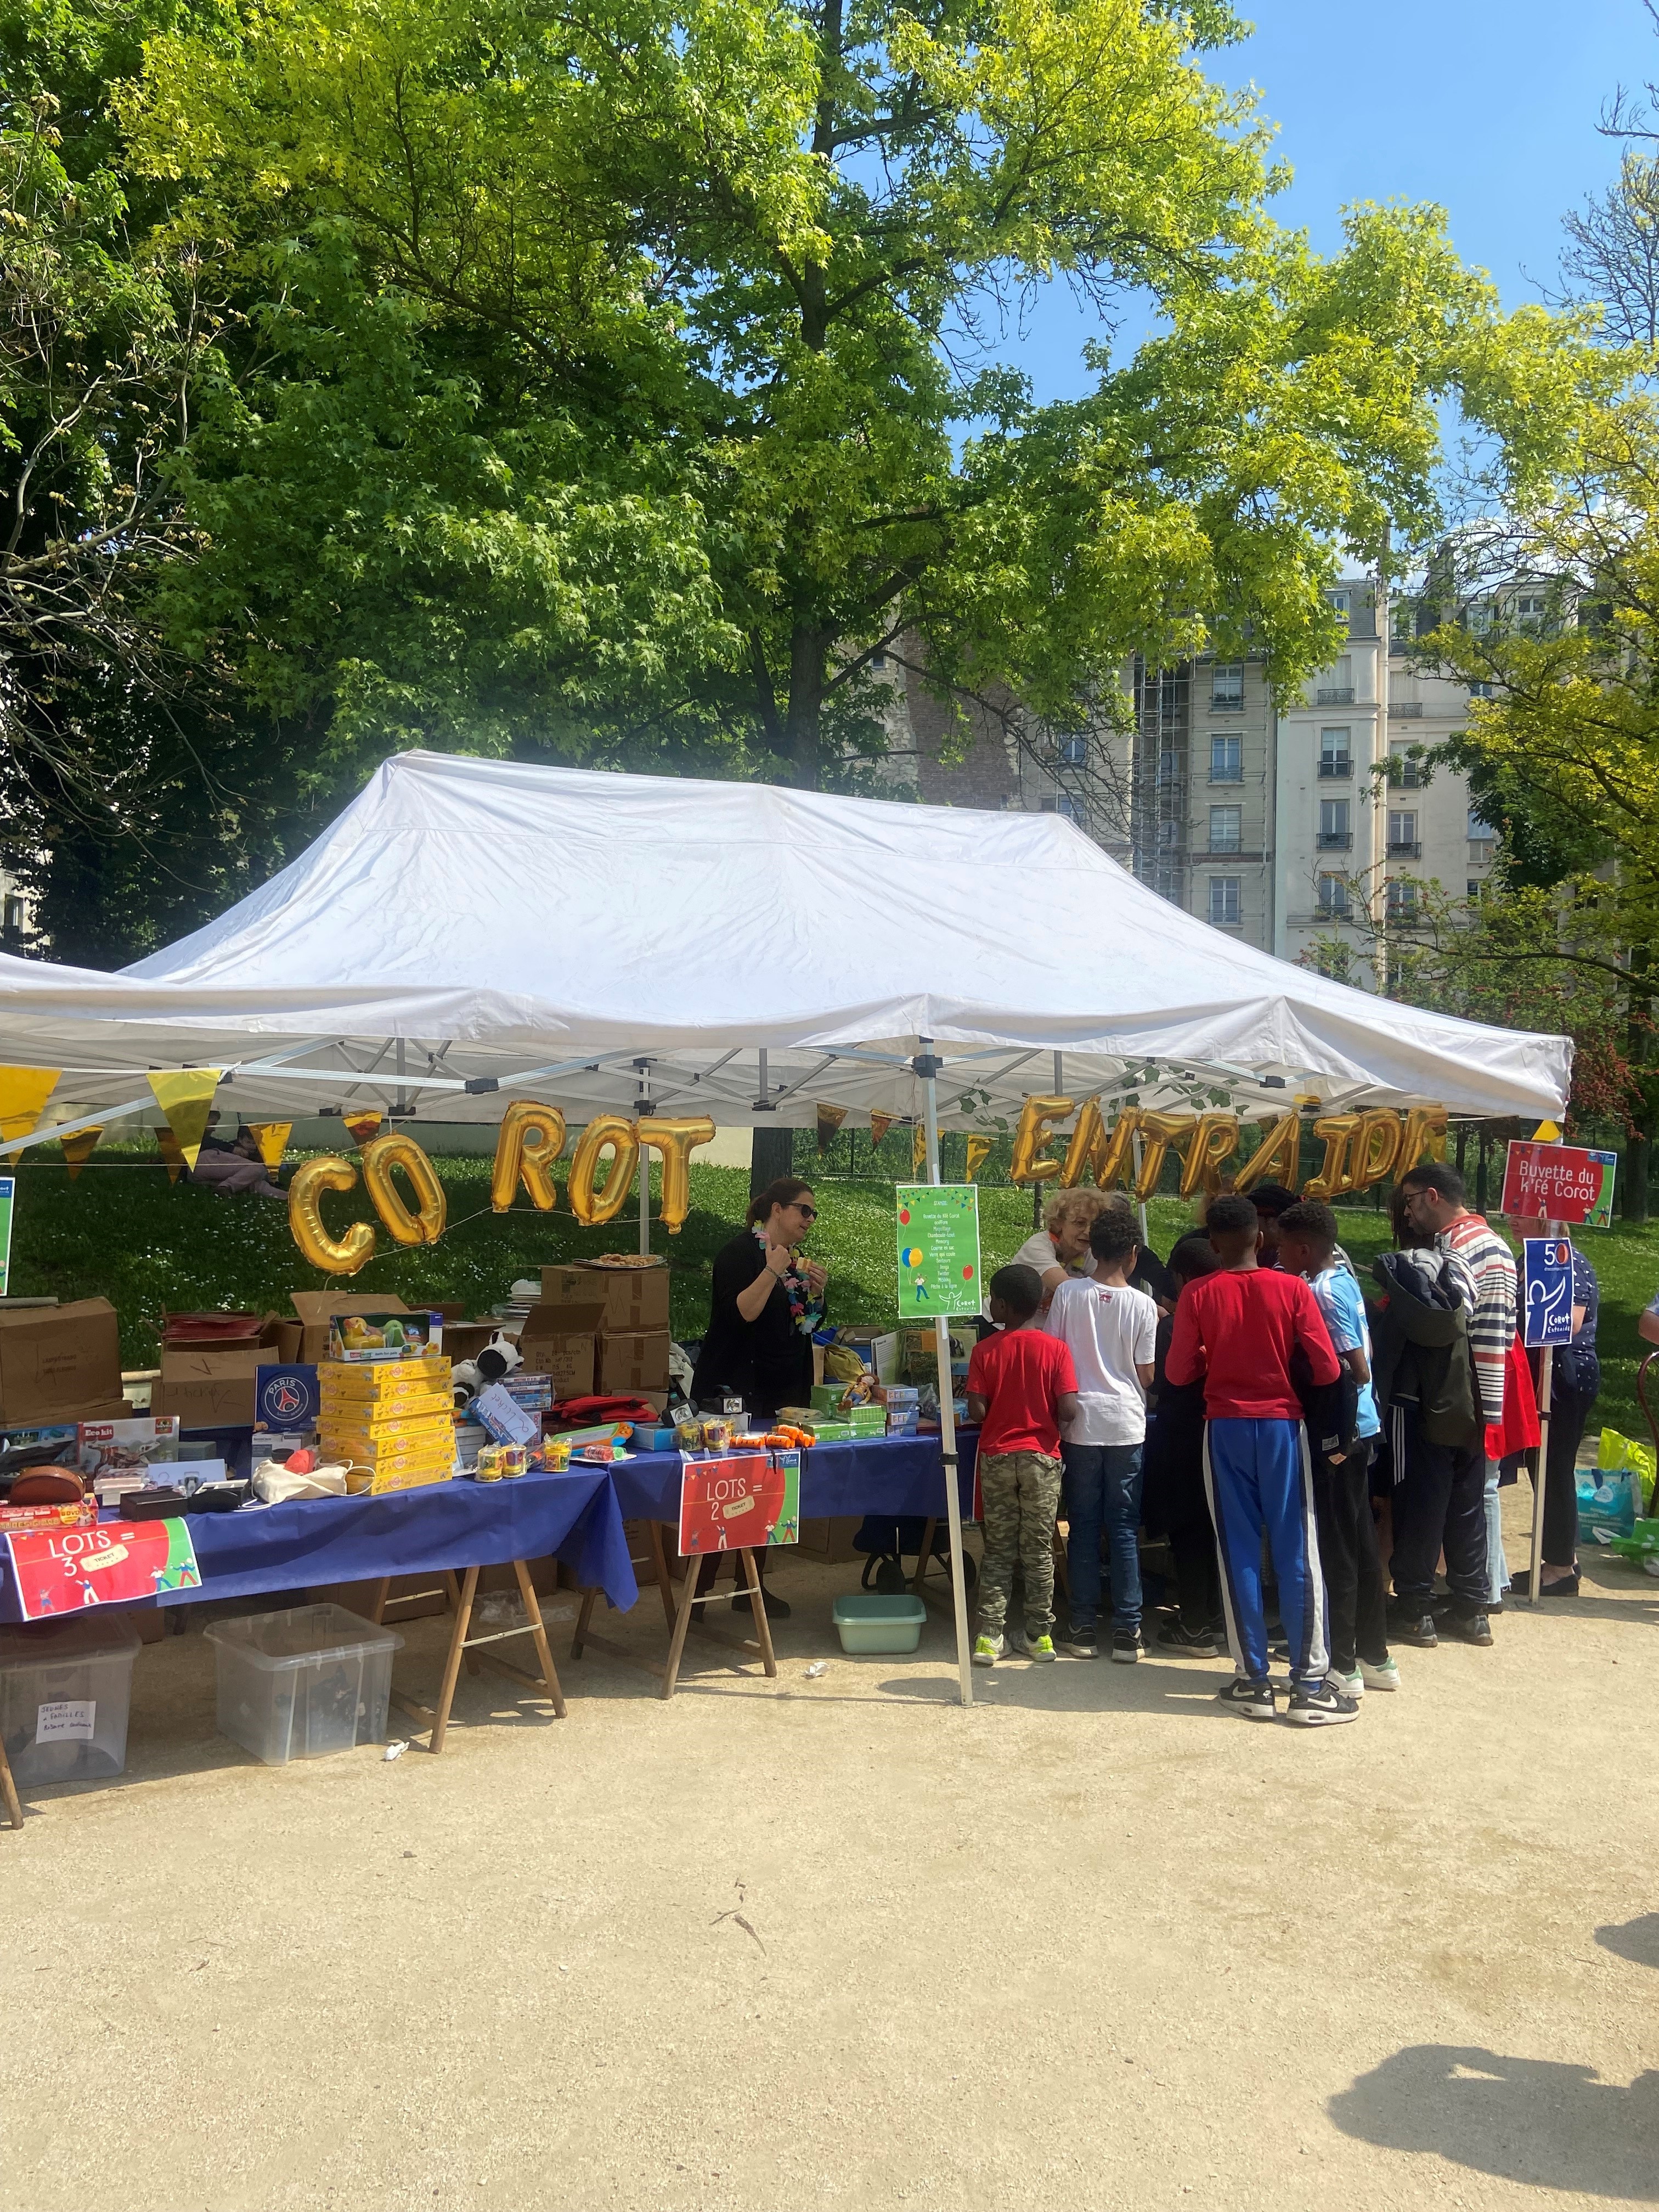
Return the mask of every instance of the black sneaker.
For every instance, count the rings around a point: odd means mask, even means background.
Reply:
[[[1178,1620],[1160,1627],[1157,1632],[1155,1642],[1161,1651],[1200,1658],[1212,1659],[1219,1656],[1218,1644],[1210,1631],[1189,1631]]]
[[[1266,1680],[1254,1681],[1241,1676],[1237,1677],[1218,1693],[1218,1701],[1239,1712],[1246,1718],[1261,1721],[1273,1721],[1276,1717],[1276,1704],[1273,1686]]]
[[[1115,1663],[1134,1664],[1145,1653],[1145,1644],[1139,1632],[1114,1631],[1112,1642],[1111,1658]]]
[[[1358,1700],[1350,1696],[1328,1679],[1316,1686],[1299,1687],[1292,1692],[1286,1714],[1287,1722],[1304,1726],[1322,1726],[1338,1724],[1357,1719],[1360,1710]]]
[[[1097,1656],[1097,1641],[1096,1631],[1092,1627],[1082,1628],[1073,1627],[1065,1634],[1055,1638],[1057,1648],[1060,1652],[1075,1658],[1091,1660]]]
[[[1413,1603],[1404,1607],[1389,1606],[1387,1617],[1389,1638],[1420,1649],[1434,1649],[1438,1640],[1435,1618],[1426,1607]]]
[[[1479,1647],[1491,1647],[1494,1640],[1486,1612],[1480,1612],[1470,1615],[1449,1615],[1442,1625],[1446,1633],[1455,1639]]]

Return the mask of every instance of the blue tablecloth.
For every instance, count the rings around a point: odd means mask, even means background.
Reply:
[[[908,1437],[888,1437],[817,1444],[803,1454],[800,1510],[803,1519],[884,1513],[897,1517],[945,1516],[946,1506],[941,1442],[935,1434]],[[612,1468],[617,1498],[623,1516],[678,1523],[682,1468],[680,1455],[675,1453],[641,1454]],[[971,1509],[977,1431],[962,1431],[957,1437],[959,1492],[964,1515]]]
[[[248,1597],[308,1587],[556,1556],[572,1568],[583,1588],[597,1584],[619,1609],[632,1607],[638,1595],[611,1470],[591,1468],[484,1484],[462,1480],[380,1496],[317,1499],[227,1514],[191,1516],[190,1523],[203,1585],[146,1604]],[[4,1546],[0,1544],[0,1621],[23,1618]]]

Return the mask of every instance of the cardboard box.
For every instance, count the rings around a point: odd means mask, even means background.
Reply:
[[[544,1290],[550,1278],[568,1279],[557,1294],[531,1305],[518,1342],[526,1370],[550,1377],[555,1401],[592,1394],[596,1387],[596,1334],[605,1307],[602,1284],[596,1285],[592,1273],[573,1268],[544,1269]]]
[[[253,1425],[258,1369],[276,1359],[281,1332],[279,1318],[268,1316],[256,1334],[233,1346],[163,1346],[159,1379],[152,1387],[151,1409],[154,1413],[177,1416],[185,1428],[250,1426]]]
[[[424,1358],[358,1364],[323,1362],[318,1369],[319,1399],[324,1407],[337,1404],[392,1405],[410,1396],[422,1396],[451,1390],[452,1368],[447,1356],[434,1355]]]
[[[383,1306],[363,1313],[331,1316],[328,1323],[328,1363],[379,1364],[423,1360],[444,1352],[441,1316],[428,1310],[391,1309]]]
[[[645,1268],[607,1267],[592,1261],[577,1263],[572,1267],[550,1267],[543,1269],[543,1300],[559,1295],[550,1290],[550,1279],[576,1274],[603,1285],[605,1294],[604,1313],[598,1327],[602,1335],[668,1330],[670,1320],[670,1273],[665,1261]]]
[[[856,1551],[852,1540],[862,1524],[864,1516],[857,1515],[801,1520],[799,1546],[800,1553],[819,1564],[837,1565],[860,1560],[864,1555]]]
[[[335,1314],[409,1311],[407,1306],[396,1296],[385,1293],[349,1294],[327,1290],[290,1293],[291,1302],[299,1317],[299,1326],[286,1322],[279,1325],[279,1355],[284,1364],[315,1364],[327,1356],[328,1319]]]
[[[114,1309],[106,1299],[93,1298],[56,1307],[0,1310],[0,1423],[8,1427],[83,1417],[88,1412],[123,1399],[118,1323]]]
[[[665,1390],[668,1385],[671,1340],[665,1330],[602,1335],[598,1345],[597,1390],[605,1395]]]

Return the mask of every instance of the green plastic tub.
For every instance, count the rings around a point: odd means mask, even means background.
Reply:
[[[844,1651],[849,1654],[895,1654],[915,1652],[927,1614],[923,1601],[915,1596],[855,1594],[836,1597],[832,1615]]]

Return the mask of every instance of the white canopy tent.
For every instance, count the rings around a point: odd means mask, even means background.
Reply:
[[[923,807],[738,785],[579,772],[416,752],[391,760],[305,854],[215,922],[116,977],[9,959],[0,963],[4,1061],[62,1070],[53,1118],[72,1103],[88,1120],[150,1105],[147,1071],[189,1065],[223,1067],[244,1118],[355,1105],[411,1111],[422,1120],[495,1121],[510,1096],[544,1097],[576,1122],[599,1110],[707,1112],[720,1124],[811,1125],[817,1099],[921,1120],[925,1101],[911,1060],[927,1038],[943,1063],[938,1107],[945,1127],[990,1128],[1017,1117],[1024,1095],[1060,1086],[1077,1097],[1203,1085],[1267,1113],[1283,1088],[1334,1106],[1443,1103],[1455,1113],[1552,1116],[1564,1109],[1571,1058],[1567,1040],[1482,1026],[1383,1000],[1263,954],[1169,905],[1058,816]]]
[[[818,1100],[924,1122],[929,1179],[939,1180],[938,1127],[1007,1127],[1031,1091],[1159,1102],[1201,1094],[1266,1115],[1311,1094],[1328,1106],[1436,1103],[1471,1114],[1552,1116],[1564,1111],[1571,1064],[1568,1041],[1473,1024],[1376,999],[1251,949],[1166,903],[1058,816],[981,812],[819,796],[769,787],[577,772],[416,752],[392,759],[305,854],[213,924],[115,977],[9,959],[0,963],[0,1060],[59,1073],[50,1115],[62,1131],[153,1109],[149,1073],[191,1066],[219,1068],[243,1119],[365,1106],[436,1121],[494,1121],[514,1097],[557,1103],[573,1123],[608,1110],[708,1114],[717,1123],[811,1124]],[[961,1695],[972,1701],[947,1347],[938,1332]]]

